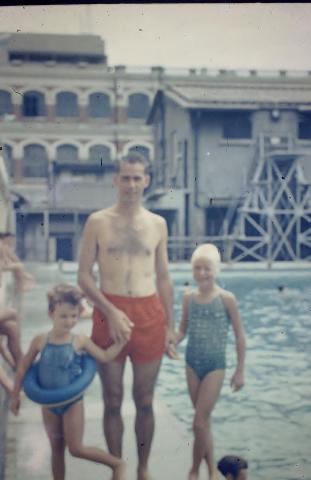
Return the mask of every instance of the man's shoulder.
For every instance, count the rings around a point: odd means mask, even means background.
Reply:
[[[90,222],[94,222],[101,221],[109,216],[111,212],[111,207],[108,207],[94,212],[89,215],[88,219]]]
[[[166,223],[165,218],[160,215],[152,212],[146,209],[145,208],[145,213],[148,218],[152,221],[158,224],[164,224]]]

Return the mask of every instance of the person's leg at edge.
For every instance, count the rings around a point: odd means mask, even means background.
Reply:
[[[84,424],[84,409],[83,400],[80,400],[72,405],[66,412],[63,417],[64,431],[65,440],[69,451],[72,456],[103,464],[109,466],[113,471],[112,480],[125,480],[125,463],[119,458],[99,448],[90,446],[86,446],[83,444]]]
[[[211,414],[218,398],[223,384],[224,376],[224,370],[216,370],[210,373],[200,382],[194,371],[188,365],[186,369],[187,375],[187,381],[190,394],[195,410],[193,425],[194,438],[193,451],[193,462],[192,467],[189,473],[189,480],[194,480],[198,479],[199,469],[201,462],[205,457],[208,467],[208,471],[210,480],[215,480],[219,478],[214,460],[213,441],[211,427]]]
[[[138,458],[137,480],[150,480],[151,478],[148,469],[148,463],[154,431],[155,423],[153,409],[153,399],[154,389],[159,370],[161,364],[161,360],[159,360],[149,363],[138,364],[133,363],[133,396],[136,408],[135,431],[136,435]]]
[[[42,407],[42,414],[44,426],[50,443],[51,449],[51,466],[52,470],[53,480],[65,480],[65,442],[63,428],[63,421],[61,416],[58,416],[53,413],[49,411],[47,407]]]
[[[105,364],[98,363],[98,372],[101,380],[104,405],[103,426],[105,436],[108,448],[110,453],[118,457],[122,457],[122,442],[124,427],[121,415],[121,409],[123,397],[123,378],[125,362],[113,361]]]

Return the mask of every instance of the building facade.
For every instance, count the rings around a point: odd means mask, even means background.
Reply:
[[[100,37],[88,35],[4,34],[0,35],[0,122],[2,143],[13,192],[16,197],[16,228],[19,254],[23,259],[40,261],[69,260],[77,258],[79,238],[86,218],[92,211],[110,205],[114,199],[112,175],[115,160],[131,150],[141,151],[152,163],[152,184],[146,195],[146,206],[167,218],[171,243],[175,237],[191,240],[203,238],[226,237],[226,248],[233,253],[232,239],[228,240],[238,222],[244,222],[238,210],[246,200],[256,167],[267,153],[267,148],[280,146],[285,150],[294,152],[305,183],[311,178],[309,153],[311,145],[311,75],[307,72],[269,72],[192,69],[135,68],[123,66],[109,66],[104,43]],[[303,205],[303,213],[310,207]],[[188,256],[183,249],[181,257]]]

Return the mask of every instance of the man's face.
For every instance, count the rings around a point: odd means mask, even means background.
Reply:
[[[119,199],[129,204],[134,203],[140,200],[146,187],[149,185],[150,179],[149,175],[146,175],[144,165],[137,163],[132,164],[127,162],[122,162],[121,164],[120,171],[115,175],[114,179],[114,183],[117,188],[119,192]]]

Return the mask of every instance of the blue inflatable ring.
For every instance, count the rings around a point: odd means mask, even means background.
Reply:
[[[54,389],[45,389],[40,386],[37,373],[38,365],[36,362],[28,369],[24,378],[23,387],[24,391],[28,398],[37,403],[45,406],[54,407],[64,405],[80,397],[93,380],[96,373],[96,362],[94,358],[84,353],[81,360],[82,374],[77,377],[72,383],[65,387]]]

